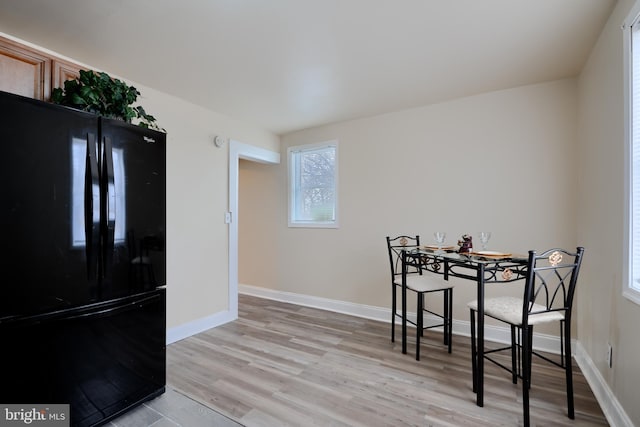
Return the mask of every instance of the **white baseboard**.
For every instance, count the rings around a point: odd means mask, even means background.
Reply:
[[[231,311],[218,312],[219,313],[192,321],[176,327],[171,328],[167,330],[166,344],[168,345],[217,326],[227,323],[236,319],[238,317],[232,315]]]
[[[607,420],[611,426],[618,427],[634,427],[633,423],[624,410],[595,365],[590,357],[582,346],[579,341],[575,347],[575,359],[592,390],[596,399],[599,403]]]
[[[279,291],[247,285],[239,284],[239,293],[284,302],[346,314],[388,323],[390,322],[390,307],[377,307],[311,296]],[[612,427],[634,427],[630,419],[583,347],[578,341],[572,340],[572,347],[575,359],[591,388],[597,401],[600,405],[607,420]],[[560,349],[559,337],[535,333],[534,338],[534,348],[538,350],[558,354]],[[490,325],[485,325],[485,340],[501,343],[510,343],[510,328]],[[452,328],[454,334],[464,336],[470,336],[470,321],[454,320]],[[408,313],[409,317],[415,318],[415,313]],[[425,322],[436,319],[425,319]]]

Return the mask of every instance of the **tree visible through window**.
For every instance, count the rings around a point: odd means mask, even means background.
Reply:
[[[337,141],[314,145],[291,147],[288,150],[290,192],[289,199],[289,225],[294,227],[298,226],[321,227],[337,227]]]

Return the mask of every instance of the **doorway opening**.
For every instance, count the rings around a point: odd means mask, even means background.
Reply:
[[[239,187],[239,161],[241,159],[268,164],[280,164],[280,153],[242,143],[234,140],[230,140],[229,155],[229,216],[230,220],[229,229],[229,270],[228,275],[229,279],[228,290],[229,300],[228,305],[231,318],[235,320],[238,316],[238,223]]]

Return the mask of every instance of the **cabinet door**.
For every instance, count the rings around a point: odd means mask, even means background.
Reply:
[[[52,79],[51,84],[52,88],[64,88],[64,81],[75,79],[79,77],[79,71],[83,68],[76,64],[62,60],[58,59],[54,59],[52,62]]]
[[[0,38],[0,90],[32,98],[43,100],[48,100],[50,95],[50,86],[51,62],[50,58],[41,53],[7,39]]]

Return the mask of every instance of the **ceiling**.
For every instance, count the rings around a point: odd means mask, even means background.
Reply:
[[[250,122],[278,134],[328,123],[405,109],[485,92],[577,76],[617,0],[177,0],[0,0],[0,32],[31,42],[107,72],[184,99],[214,111]]]

